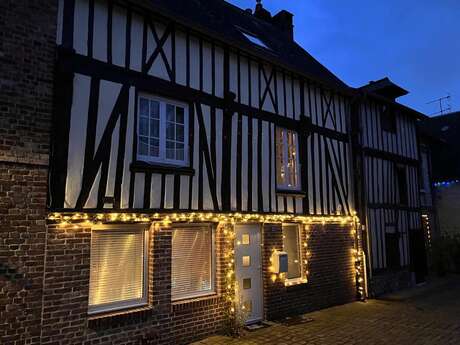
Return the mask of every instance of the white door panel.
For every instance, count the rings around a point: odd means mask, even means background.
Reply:
[[[247,323],[252,323],[257,322],[263,319],[263,294],[262,271],[261,248],[261,232],[260,225],[254,224],[235,225],[236,240],[235,247],[235,269],[237,285],[238,286],[237,297],[241,299],[241,305],[244,305],[248,316]]]

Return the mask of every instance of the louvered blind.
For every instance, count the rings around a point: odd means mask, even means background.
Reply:
[[[91,249],[90,280],[89,303],[89,312],[99,311],[102,309],[116,309],[128,306],[137,305],[145,301],[144,277],[145,263],[145,230],[140,228],[132,229],[111,229],[92,230]]]
[[[212,228],[205,226],[203,227],[184,227],[178,228],[173,231],[172,247],[172,299],[181,299],[191,297],[195,297],[213,292],[213,243]]]
[[[300,248],[299,237],[299,229],[297,225],[283,225],[283,244],[284,250],[288,255],[288,269],[287,278],[290,279],[300,278],[301,276]]]

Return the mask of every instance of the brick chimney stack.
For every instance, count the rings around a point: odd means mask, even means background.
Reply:
[[[293,14],[285,10],[282,10],[274,16],[272,17],[271,13],[262,6],[261,0],[257,0],[256,9],[255,7],[254,16],[265,21],[270,23],[279,29],[279,31],[283,33],[289,40],[293,40]]]

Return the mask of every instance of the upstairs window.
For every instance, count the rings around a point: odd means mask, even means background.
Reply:
[[[138,137],[137,158],[142,161],[162,163],[183,166],[188,165],[188,109],[185,104],[157,97],[143,95],[139,97],[138,122]]]
[[[399,203],[402,205],[408,205],[408,196],[407,183],[406,170],[404,166],[396,166],[396,171],[398,190],[399,199]]]
[[[396,116],[395,112],[393,108],[387,105],[384,105],[382,110],[381,117],[381,126],[383,131],[392,133],[396,133]]]
[[[281,128],[276,128],[276,150],[277,160],[276,164],[277,176],[277,187],[281,189],[296,190],[300,190],[300,177],[298,153],[298,135],[294,131]]]

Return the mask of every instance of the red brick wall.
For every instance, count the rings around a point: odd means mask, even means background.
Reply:
[[[273,249],[283,250],[282,229],[280,225],[265,225],[264,230],[264,295],[265,313],[267,319],[277,319],[287,316],[299,314],[335,305],[347,303],[356,300],[355,270],[353,256],[354,240],[349,226],[327,225],[312,225],[308,228],[302,229],[301,237],[305,239],[308,232],[309,237],[307,244],[311,255],[308,259],[308,283],[290,286],[286,287],[280,279],[275,282],[271,280],[272,274],[269,269],[270,265],[270,259]],[[306,251],[303,247],[303,261],[306,257]]]
[[[0,344],[20,344],[27,338],[31,344],[39,344],[42,295],[43,264],[45,245],[45,209],[47,190],[47,168],[5,163],[0,162],[0,324]]]
[[[2,0],[0,4],[0,161],[43,164],[47,164],[49,153],[49,132],[51,125],[53,86],[53,74],[55,51],[55,43],[57,12],[57,0]]]
[[[224,286],[224,273],[227,263],[221,254],[217,256],[217,296],[178,303],[171,303],[171,246],[172,232],[169,227],[151,231],[149,262],[149,307],[133,312],[121,312],[117,314],[105,315],[95,318],[89,318],[87,312],[89,285],[89,273],[91,232],[90,228],[69,226],[64,228],[53,225],[48,227],[48,233],[44,293],[42,344],[183,344],[223,330],[226,304],[221,297]],[[221,253],[224,240],[221,231],[217,231],[217,253]]]
[[[51,126],[53,87],[53,68],[55,43],[57,0],[0,0],[0,256],[0,341],[1,345],[18,344],[39,344],[40,332],[45,241],[45,215],[47,192],[47,168],[49,152],[49,130]]]

